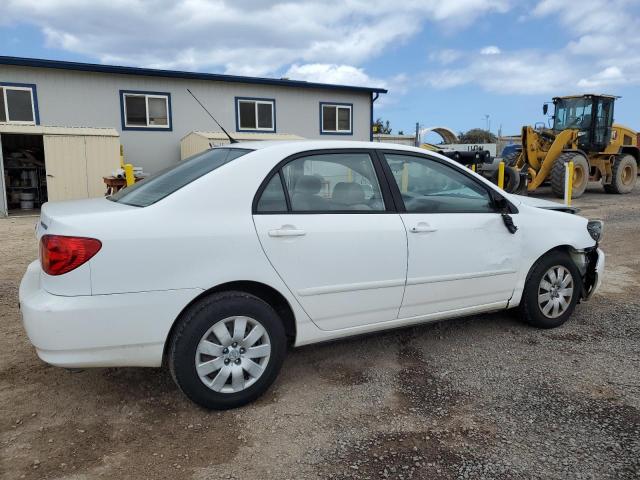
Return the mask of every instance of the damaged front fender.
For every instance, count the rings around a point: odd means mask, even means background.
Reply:
[[[582,276],[582,290],[581,299],[586,301],[590,299],[595,292],[599,289],[602,281],[602,275],[604,271],[605,261],[605,256],[603,251],[597,247],[573,252],[571,255]]]

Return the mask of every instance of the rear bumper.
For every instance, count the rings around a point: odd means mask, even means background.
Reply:
[[[33,262],[28,268],[21,282],[19,296],[24,328],[39,357],[45,362],[58,366],[71,367],[160,366],[165,342],[172,324],[184,307],[203,291],[199,289],[187,289],[106,295],[60,296],[51,294],[40,287],[40,267],[38,262]]]
[[[587,267],[587,271],[583,280],[584,286],[584,300],[590,299],[597,291],[601,286],[605,265],[605,254],[601,249],[597,248],[589,253],[589,261]]]

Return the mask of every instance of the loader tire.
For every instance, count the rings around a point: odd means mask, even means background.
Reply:
[[[502,159],[505,162],[505,166],[508,166],[515,167],[519,157],[521,153],[520,151],[514,151],[504,156]]]
[[[573,160],[574,166],[574,173],[572,193],[572,198],[579,198],[585,192],[589,179],[589,164],[587,159],[583,154],[575,152],[565,152],[560,155],[553,165],[550,175],[550,183],[553,194],[559,198],[564,198],[565,186],[565,181],[566,163]]]
[[[631,192],[635,186],[638,172],[638,166],[634,157],[627,154],[620,154],[622,155],[617,155],[612,166],[612,183],[608,185],[603,185],[606,193],[625,194]]]
[[[505,166],[504,173],[504,184],[503,189],[508,193],[517,193],[520,183],[520,176],[518,171],[515,167]],[[492,182],[498,185],[498,181],[499,171],[495,170],[494,174],[493,172]]]

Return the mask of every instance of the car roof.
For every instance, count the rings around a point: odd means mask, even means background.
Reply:
[[[225,145],[217,148],[236,148],[265,151],[276,153],[294,154],[300,152],[323,149],[379,149],[418,152],[423,154],[429,152],[421,148],[391,143],[342,140],[303,140],[281,141],[275,140],[273,141],[257,141],[241,142],[231,145]]]

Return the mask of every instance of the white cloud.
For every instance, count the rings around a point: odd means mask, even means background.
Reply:
[[[376,103],[376,108],[383,108],[398,101],[397,96],[405,94],[408,88],[410,79],[406,74],[398,74],[386,79],[381,79],[372,77],[365,72],[364,69],[355,67],[349,65],[321,64],[294,64],[285,72],[284,77],[294,80],[300,80],[333,84],[377,87],[389,89],[395,96],[382,96]]]
[[[323,64],[316,63],[314,64],[302,64],[304,65],[293,64],[287,71],[284,76],[291,79],[334,84],[362,86],[374,86],[384,88],[387,82],[377,79],[373,79],[361,68],[354,67],[349,65]]]
[[[276,75],[294,64],[321,64],[358,65],[380,54],[389,46],[403,43],[420,30],[425,22],[444,22],[461,27],[469,25],[482,15],[491,12],[504,12],[509,6],[510,0],[410,0],[403,2],[390,2],[386,0],[320,0],[263,2],[258,0],[32,0],[4,0],[0,24],[30,23],[41,29],[49,46],[93,57],[102,62],[179,69],[212,70],[255,75]]]
[[[498,55],[502,52],[501,51],[498,46],[492,45],[491,46],[487,46],[481,49],[480,52],[481,55]]]
[[[428,73],[423,77],[427,84],[437,88],[447,88],[474,83],[489,91],[508,94],[556,94],[573,93],[593,89],[611,89],[621,85],[640,85],[640,18],[631,7],[639,5],[637,0],[583,0],[578,4],[564,0],[540,0],[532,10],[531,14],[520,18],[521,22],[540,21],[553,22],[571,38],[565,46],[552,52],[545,52],[539,49],[501,51],[497,46],[488,46],[481,49],[479,55],[471,51],[459,53],[457,68]]]
[[[454,62],[463,57],[464,53],[458,50],[450,49],[444,49],[439,51],[433,52],[429,54],[429,60],[434,61],[446,65]]]
[[[625,78],[621,69],[614,66],[606,68],[587,78],[580,79],[578,83],[579,87],[588,89],[627,83],[627,79]]]
[[[425,74],[424,79],[428,85],[440,89],[455,87],[468,84],[476,84],[488,91],[505,94],[518,94],[522,93],[537,94],[551,92],[563,89],[567,82],[571,81],[571,72],[564,67],[562,57],[555,55],[542,55],[536,52],[518,52],[518,54],[488,55],[472,56],[464,66],[439,72]]]

